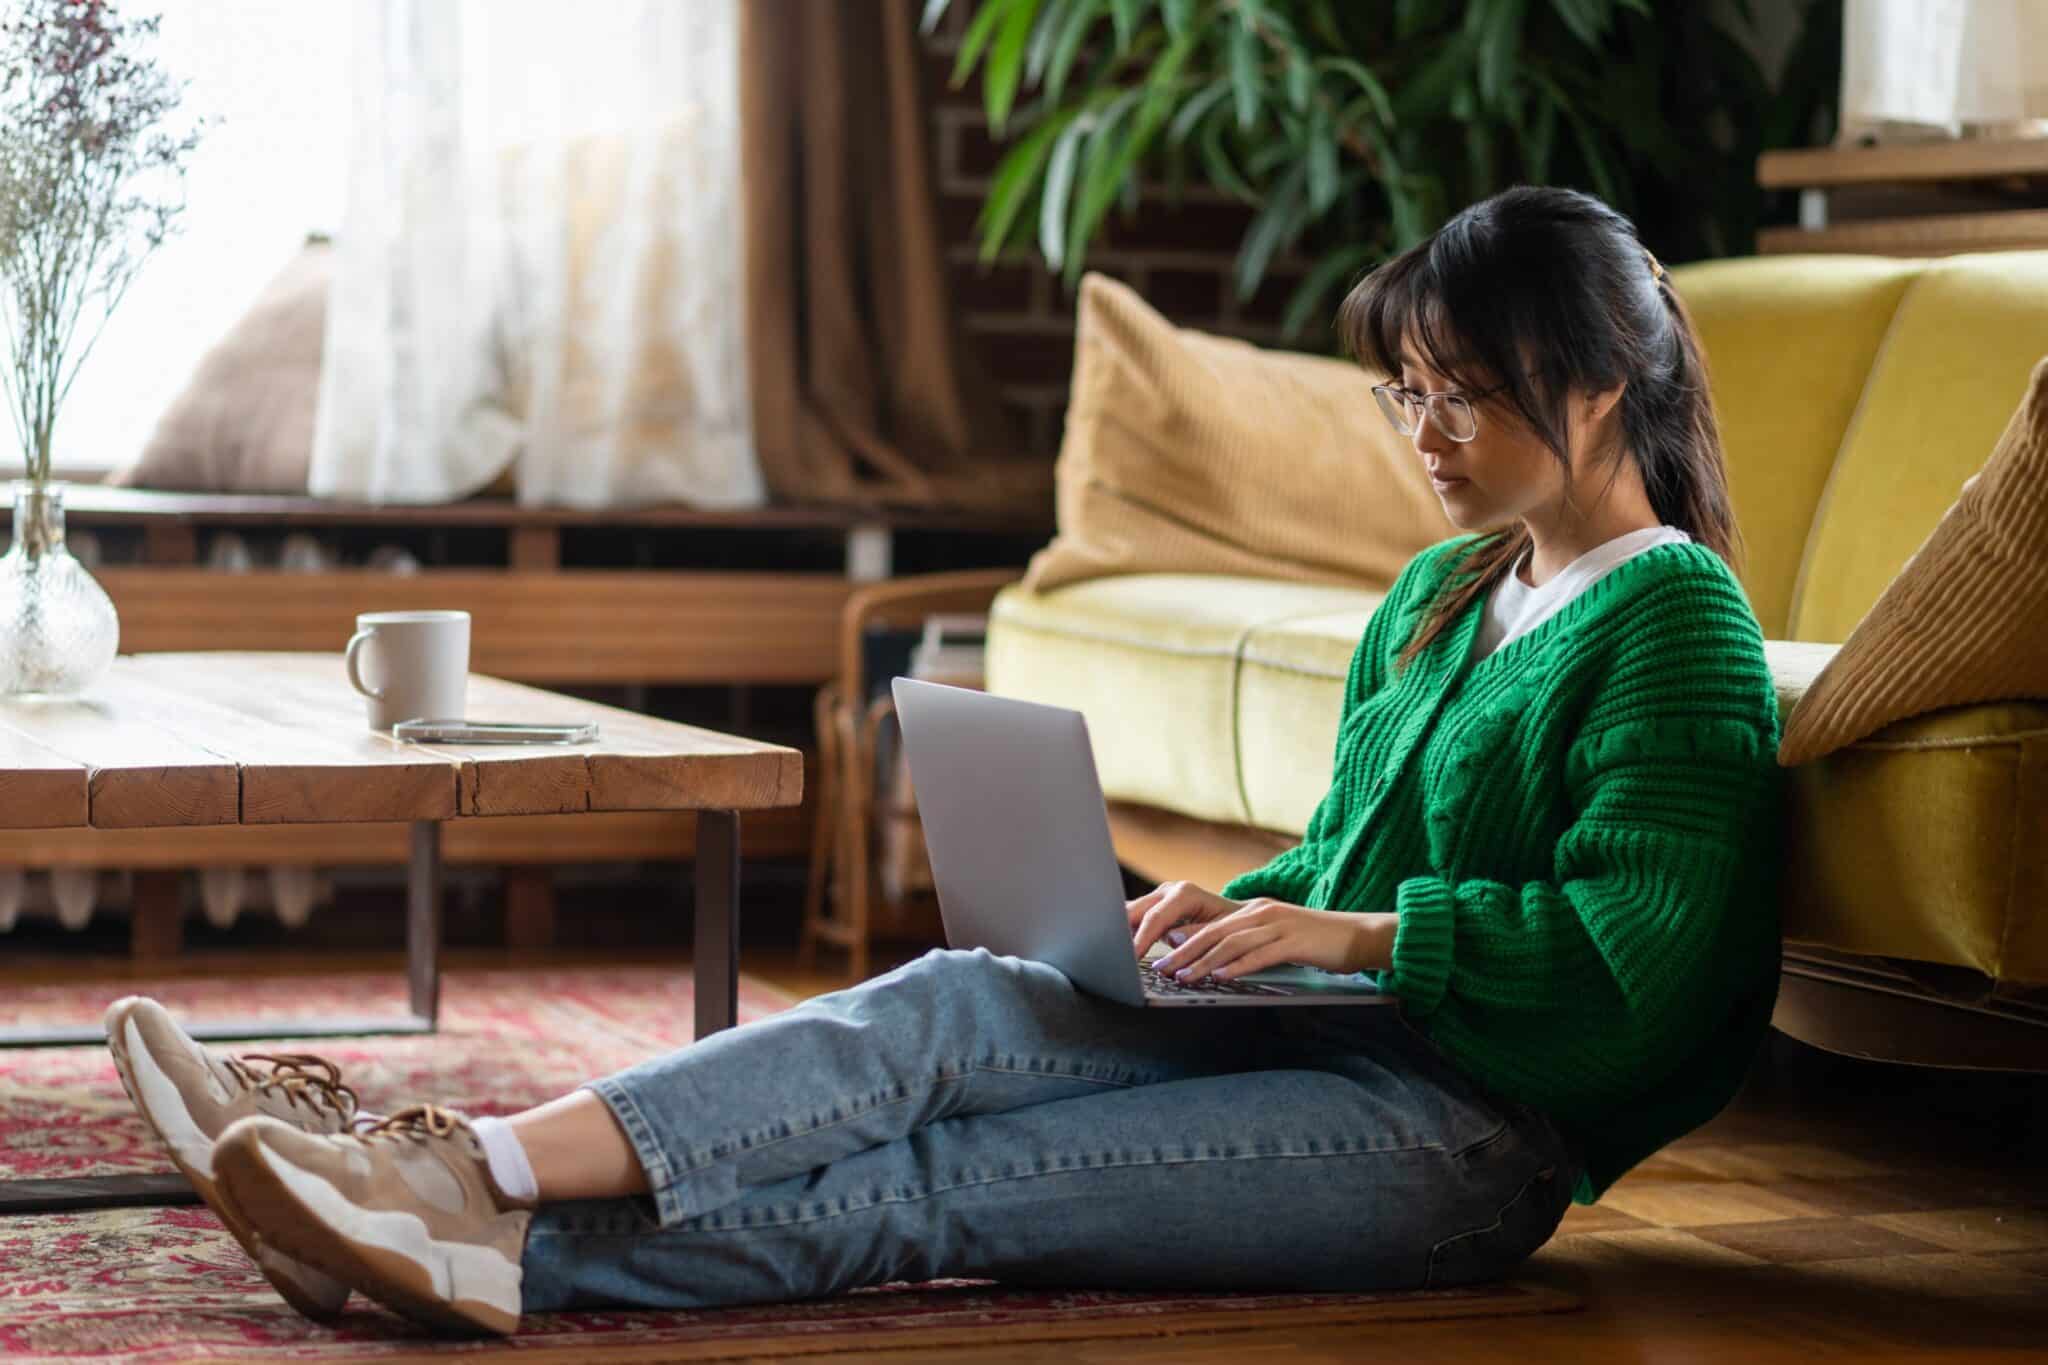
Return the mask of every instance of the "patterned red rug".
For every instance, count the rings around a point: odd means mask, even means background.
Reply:
[[[533,1361],[694,1360],[852,1350],[1131,1336],[1559,1311],[1580,1306],[1572,1295],[1524,1283],[1393,1294],[1157,1294],[1133,1292],[1004,1290],[990,1281],[958,1279],[876,1287],[829,1299],[711,1311],[616,1311],[529,1315],[516,1338],[479,1342],[434,1342],[358,1295],[338,1326],[317,1327],[286,1307],[204,1206],[0,1217],[0,1358],[52,1360],[404,1360],[502,1354]],[[473,1114],[511,1113],[689,1039],[693,1000],[687,970],[667,967],[448,972],[438,1035],[285,1041],[268,1050],[314,1050],[336,1060],[368,1109],[383,1112],[417,1098],[447,1103]],[[172,1171],[134,1112],[103,1048],[0,1049],[0,1179]],[[0,1005],[0,1025],[95,1024],[108,1001],[132,992],[160,998],[184,1021],[400,1012],[404,986],[394,975],[336,974],[258,979],[126,981],[13,990]],[[738,1008],[743,1024],[795,1003],[761,981],[741,976]],[[256,1042],[217,1044],[230,1052],[267,1050]]]

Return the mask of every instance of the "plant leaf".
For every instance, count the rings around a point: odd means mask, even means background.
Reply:
[[[1492,126],[1485,120],[1475,120],[1464,125],[1471,193],[1467,197],[1475,201],[1490,196],[1497,188],[1495,156],[1493,142]]]
[[[1558,104],[1553,98],[1539,94],[1534,101],[1535,110],[1534,117],[1520,125],[1517,130],[1521,138],[1524,176],[1528,181],[1539,184],[1548,182],[1558,114]]]
[[[1314,68],[1304,55],[1297,51],[1288,57],[1286,71],[1287,98],[1290,105],[1296,112],[1307,112],[1315,86]]]
[[[1354,272],[1381,254],[1382,246],[1377,242],[1340,248],[1325,256],[1303,279],[1292,294],[1284,312],[1281,325],[1284,336],[1291,339],[1299,335],[1320,304],[1323,297],[1334,287],[1349,280]]]
[[[1040,7],[1027,51],[1024,79],[1028,83],[1041,84],[1052,53],[1054,44],[1066,13],[1068,0],[1049,0]]]
[[[1552,8],[1586,47],[1598,49],[1611,18],[1610,12],[1600,0],[1552,0]]]
[[[1117,182],[1109,170],[1116,158],[1116,151],[1131,144],[1129,136],[1118,142],[1118,128],[1144,92],[1141,86],[1120,92],[1104,106],[1080,147],[1077,175],[1080,187],[1067,210],[1063,271],[1070,284],[1078,279],[1088,238],[1113,197]]]
[[[1144,6],[1144,0],[1111,0],[1111,9],[1117,49],[1119,53],[1127,51],[1138,28]]]
[[[1496,110],[1504,103],[1504,95],[1511,79],[1522,37],[1525,0],[1496,0],[1478,41],[1477,58],[1478,91],[1482,104]]]
[[[1298,236],[1306,217],[1306,204],[1303,193],[1306,177],[1306,165],[1297,161],[1276,184],[1271,198],[1249,226],[1238,256],[1236,275],[1239,300],[1249,299],[1257,291],[1273,255],[1287,246]]]
[[[1424,123],[1446,109],[1456,89],[1469,72],[1472,41],[1469,33],[1462,31],[1447,38],[1435,55],[1426,60],[1393,95],[1394,124]]]
[[[1350,77],[1370,101],[1381,122],[1392,123],[1395,117],[1393,105],[1384,86],[1363,64],[1349,57],[1326,57],[1319,60],[1318,66]]]
[[[1256,121],[1259,112],[1263,81],[1257,66],[1261,52],[1259,40],[1248,22],[1241,14],[1240,21],[1232,32],[1230,48],[1230,69],[1240,130],[1249,131]]]
[[[1185,141],[1188,135],[1206,114],[1232,92],[1228,79],[1220,78],[1213,81],[1203,90],[1192,98],[1177,111],[1169,124],[1168,135],[1170,143],[1177,145]]]
[[[1599,196],[1618,211],[1625,208],[1604,154],[1598,146],[1591,129],[1577,111],[1568,107],[1564,111],[1571,126],[1576,141]]]
[[[1146,85],[1113,102],[1104,116],[1110,127],[1126,113],[1128,96],[1143,95],[1143,103],[1129,137],[1111,154],[1105,143],[1098,157],[1096,139],[1092,139],[1088,151],[1089,164],[1070,230],[1070,239],[1078,247],[1085,246],[1120,184],[1135,180],[1135,167],[1164,124],[1180,82],[1180,72],[1197,45],[1198,34],[1190,29],[1173,42],[1149,75]],[[1077,279],[1081,250],[1074,251],[1069,271]]]
[[[951,78],[951,84],[956,88],[962,85],[996,30],[998,24],[1009,10],[1019,0],[984,0],[983,6],[975,14],[962,40]]]
[[[1246,203],[1257,204],[1261,196],[1236,168],[1223,144],[1227,120],[1215,119],[1207,123],[1203,131],[1200,146],[1205,171],[1213,182]]]
[[[1015,98],[1027,45],[1040,0],[1011,0],[1008,14],[992,47],[984,75],[985,104],[992,131],[1001,138]]]
[[[1425,217],[1417,198],[1411,189],[1411,178],[1404,175],[1392,178],[1384,182],[1394,235],[1394,247],[1397,252],[1407,250],[1425,237],[1428,233],[1422,225]]]
[[[1058,271],[1065,257],[1065,227],[1081,141],[1093,132],[1096,115],[1091,112],[1072,119],[1058,135],[1052,146],[1040,205],[1039,234],[1040,251],[1050,268]]]
[[[1105,0],[1075,0],[1064,21],[1054,46],[1044,82],[1047,98],[1055,102],[1061,98],[1069,74],[1088,31],[1102,11]]]
[[[1310,205],[1313,214],[1319,216],[1328,210],[1337,198],[1339,177],[1338,148],[1326,109],[1319,105],[1312,116],[1308,134],[1308,180]]]
[[[983,232],[981,259],[987,263],[1005,246],[1034,185],[1038,184],[1055,139],[1081,112],[1076,109],[1055,112],[1008,152],[998,166],[979,219]]]
[[[1162,7],[1164,19],[1168,32],[1172,37],[1181,37],[1187,30],[1193,17],[1194,7],[1194,0],[1163,0]]]
[[[1395,7],[1395,37],[1397,41],[1405,41],[1419,33],[1440,23],[1445,16],[1445,0],[1397,0]]]

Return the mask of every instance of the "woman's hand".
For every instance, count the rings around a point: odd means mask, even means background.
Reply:
[[[1147,894],[1127,902],[1127,917],[1134,931],[1134,948],[1140,960],[1153,943],[1178,926],[1206,923],[1235,912],[1248,903],[1227,899],[1190,882],[1177,881],[1163,883]],[[1185,934],[1171,934],[1171,941],[1178,946],[1185,942]]]
[[[1264,898],[1235,902],[1186,882],[1166,883],[1126,905],[1134,930],[1134,950],[1141,959],[1153,942],[1177,926],[1199,924],[1153,965],[1157,970],[1191,980],[1212,975],[1226,980],[1283,963],[1300,964],[1342,974],[1390,966],[1393,915],[1369,915],[1313,909]]]

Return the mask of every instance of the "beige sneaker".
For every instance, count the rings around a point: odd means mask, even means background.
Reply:
[[[161,1004],[147,997],[128,996],[111,1004],[102,1018],[113,1059],[126,1092],[174,1162],[283,1297],[300,1313],[317,1320],[331,1320],[340,1313],[350,1293],[349,1287],[277,1251],[259,1239],[216,1183],[211,1155],[215,1139],[237,1119],[259,1114],[307,1132],[346,1132],[357,1112],[357,1098],[334,1064],[311,1054],[248,1054],[234,1058],[211,1052],[185,1033]]]
[[[515,1333],[521,1312],[521,1256],[535,1203],[512,1200],[492,1181],[482,1143],[461,1113],[425,1104],[408,1107],[352,1136],[316,1136],[271,1118],[247,1117],[230,1126],[215,1143],[212,1160],[220,1182],[262,1237],[419,1323],[466,1332]]]

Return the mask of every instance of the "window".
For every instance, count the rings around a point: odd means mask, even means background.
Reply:
[[[350,5],[262,0],[127,0],[122,17],[132,19],[162,13],[155,58],[171,78],[187,81],[183,105],[174,118],[205,114],[210,124],[187,163],[186,204],[177,233],[149,257],[98,339],[60,410],[52,446],[55,472],[75,478],[126,466],[140,453],[163,410],[186,383],[199,360],[314,231],[334,233],[342,218],[349,109]],[[23,460],[12,421],[0,423],[0,468],[18,472]]]

